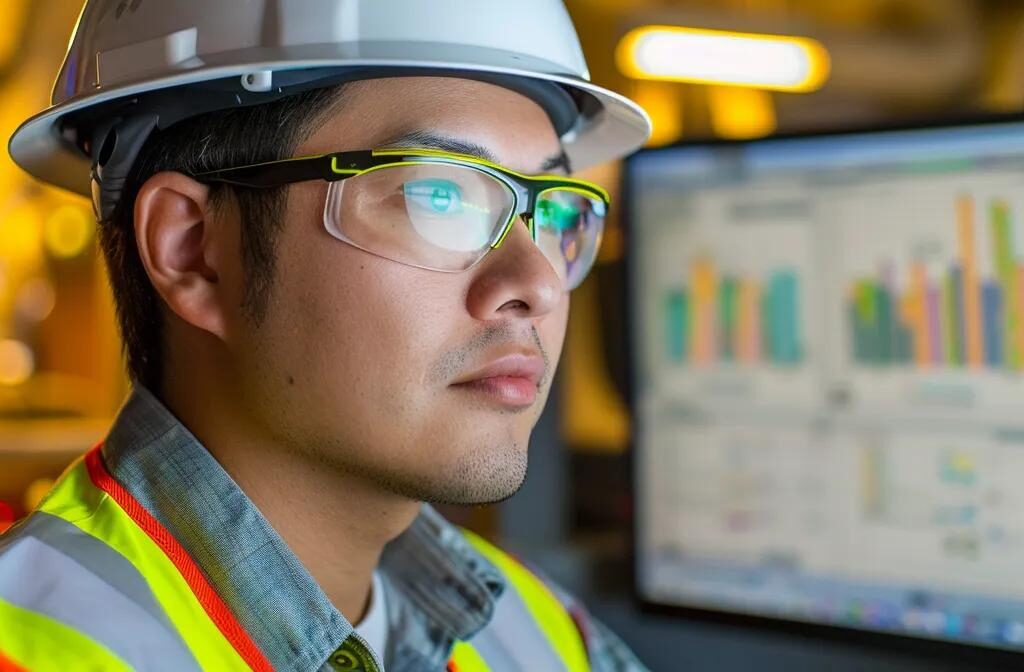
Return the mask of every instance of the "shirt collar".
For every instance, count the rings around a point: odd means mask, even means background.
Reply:
[[[137,384],[123,405],[101,450],[110,473],[179,541],[276,669],[314,669],[330,656],[353,631],[351,624],[335,609],[309,573],[238,485],[194,436],[154,394]],[[505,588],[499,571],[469,545],[464,536],[430,507],[425,505],[413,525],[386,547],[378,569],[397,590],[405,620],[412,620],[424,634],[418,654],[429,658],[448,643],[440,639],[468,639],[490,621],[495,602]]]

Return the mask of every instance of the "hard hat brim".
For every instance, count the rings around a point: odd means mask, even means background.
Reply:
[[[326,68],[372,67],[384,69],[423,70],[426,75],[432,69],[517,77],[553,83],[582,94],[591,101],[576,127],[561,138],[574,169],[581,169],[628,155],[644,144],[650,135],[651,120],[639,105],[619,94],[572,75],[544,72],[538,63],[518,64],[522,57],[504,52],[483,54],[475,48],[471,58],[445,59],[424,60],[423,53],[405,54],[404,58],[384,57],[355,59],[349,54],[296,59],[295,54],[272,54],[279,57],[254,63],[252,53],[235,53],[228,63],[218,64],[209,62],[178,74],[123,84],[66,100],[29,119],[10,138],[9,152],[16,163],[33,176],[52,185],[84,195],[90,195],[90,161],[76,145],[61,132],[62,121],[70,115],[152,92],[258,72]],[[417,45],[421,49],[430,54],[429,45]]]

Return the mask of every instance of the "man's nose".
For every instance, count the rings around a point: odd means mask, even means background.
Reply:
[[[481,264],[474,270],[475,276],[467,298],[469,311],[478,319],[499,319],[511,316],[540,317],[552,311],[562,298],[564,283],[539,247],[533,241],[530,230],[533,222],[525,214],[516,220],[498,248],[491,251]]]

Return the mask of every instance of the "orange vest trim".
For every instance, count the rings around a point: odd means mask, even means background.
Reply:
[[[0,652],[0,672],[27,672],[23,668],[16,664],[8,658],[4,656],[2,652]]]
[[[178,570],[207,614],[219,630],[250,668],[258,672],[273,672],[273,667],[210,584],[198,566],[173,535],[164,527],[107,471],[101,456],[102,441],[86,454],[84,459],[91,480],[95,486],[110,496],[129,517],[157,544]],[[9,672],[3,665],[3,661],[0,657],[0,672]]]

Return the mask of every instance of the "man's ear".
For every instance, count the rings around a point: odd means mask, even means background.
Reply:
[[[180,173],[161,172],[148,179],[141,188],[135,201],[134,226],[140,259],[156,291],[172,312],[185,322],[223,339],[226,335],[227,316],[226,311],[231,304],[227,295],[230,290],[222,280],[227,270],[224,266],[231,248],[230,232],[214,220],[208,187]]]

